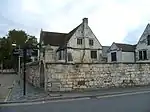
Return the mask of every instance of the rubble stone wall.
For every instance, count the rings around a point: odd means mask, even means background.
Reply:
[[[52,63],[47,63],[45,69],[45,89],[48,91],[72,91],[76,90],[93,89],[103,88],[122,87],[132,86],[145,85],[149,85],[150,83],[150,63],[116,63],[94,64],[90,63],[84,64],[79,63],[77,64]]]
[[[36,87],[40,87],[40,66],[38,62],[34,63],[30,63],[26,64],[26,81],[28,81],[28,83],[29,83]],[[22,65],[21,74],[21,78],[23,78],[24,70],[23,66]]]

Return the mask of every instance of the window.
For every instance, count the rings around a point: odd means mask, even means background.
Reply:
[[[92,46],[93,46],[93,42],[94,43],[92,39],[89,39],[89,45]]]
[[[150,35],[148,35],[147,38],[147,45],[150,45]]]
[[[58,60],[64,60],[65,58],[65,54],[64,50],[60,51],[58,53]]]
[[[112,52],[114,53],[111,53],[111,61],[117,61],[116,52]]]
[[[143,59],[146,60],[147,58],[147,51],[145,51],[147,50],[143,51]]]
[[[68,61],[73,61],[72,54],[70,53],[68,53]]]
[[[82,39],[77,39],[77,43],[78,45],[82,45]]]
[[[147,51],[145,50],[141,50],[143,51],[139,51],[139,60],[147,60]]]
[[[58,54],[59,57],[58,58],[60,61],[62,58],[61,51],[59,51]]]
[[[139,51],[139,60],[142,60],[142,51]]]
[[[97,59],[97,51],[91,51],[91,58],[93,59]]]

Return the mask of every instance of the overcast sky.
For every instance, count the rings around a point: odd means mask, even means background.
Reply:
[[[114,42],[122,42],[126,43],[135,44],[138,40],[143,31],[150,20],[150,0],[0,0],[0,36],[6,35],[7,31],[11,29],[20,29],[24,30],[28,33],[34,35],[39,39],[40,29],[47,30],[53,32],[63,32],[65,33],[70,31],[74,28],[81,23],[83,18],[86,17],[89,19],[89,25],[98,39],[102,45],[110,45]]]

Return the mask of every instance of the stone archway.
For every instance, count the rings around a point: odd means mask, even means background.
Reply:
[[[40,66],[40,87],[44,88],[45,81],[44,70],[44,65],[43,61],[41,61]]]

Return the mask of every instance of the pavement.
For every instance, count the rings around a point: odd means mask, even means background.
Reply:
[[[7,80],[9,79],[13,79],[13,81],[7,81],[3,80],[3,82],[11,83],[9,84],[11,85],[7,87],[11,87],[11,92],[8,88],[7,91],[8,92],[3,95],[5,95],[4,99],[0,101],[0,104],[6,103],[29,102],[46,101],[51,100],[68,99],[74,99],[88,97],[102,96],[109,95],[125,93],[128,93],[140,91],[146,91],[150,90],[150,86],[136,87],[122,88],[118,88],[104,89],[92,90],[81,92],[82,91],[76,92],[59,92],[51,93],[53,92],[47,93],[43,91],[45,90],[38,88],[36,88],[30,84],[26,82],[26,94],[24,97],[23,92],[23,83],[22,79],[19,78],[18,75],[8,75]],[[14,79],[10,76],[15,76]],[[14,81],[15,83],[12,82]],[[15,78],[15,82],[14,80]]]
[[[14,83],[16,79],[17,75],[16,77],[16,74],[0,74],[0,102],[7,100],[8,97],[14,85]]]
[[[47,94],[43,89],[37,88],[33,86],[27,82],[26,83],[26,95],[23,95],[23,80],[19,78],[17,79],[16,79],[14,87],[11,92],[7,100],[7,102],[10,101],[27,101],[39,99],[46,97],[47,97]]]
[[[47,102],[41,101],[43,102],[27,103],[10,104],[2,105],[0,107],[0,112],[40,112],[44,111],[42,112],[150,112],[150,105],[149,107],[150,101],[150,90],[148,91],[141,91],[141,90],[139,91],[130,93],[126,93],[111,95],[107,95],[101,96],[94,98],[88,98],[90,97],[83,98],[63,100],[51,101],[45,101]]]
[[[47,93],[43,91],[45,90],[37,88],[36,88],[30,84],[29,85],[26,81],[26,94],[24,97],[23,92],[23,83],[21,79],[16,79],[18,80],[15,82],[19,82],[17,81],[20,80],[20,83],[16,83],[15,84],[10,94],[5,103],[9,103],[24,102],[32,102],[43,101],[52,100],[67,99],[71,99],[87,97],[92,97],[99,96],[110,95],[123,93],[127,93],[139,91],[145,91],[150,90],[150,86],[137,87],[123,88],[117,88],[105,89],[101,89],[93,91],[92,89],[92,91],[76,92],[63,92],[51,93],[53,92]],[[0,104],[2,103],[4,102],[0,102]]]

